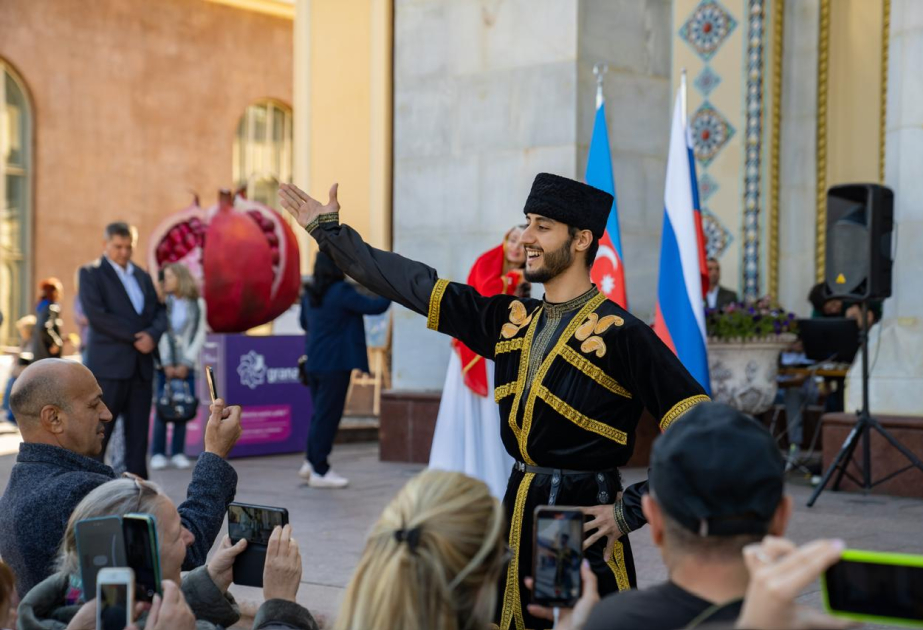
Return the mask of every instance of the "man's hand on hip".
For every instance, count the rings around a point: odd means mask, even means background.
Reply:
[[[298,224],[305,228],[315,219],[321,215],[340,211],[340,206],[337,199],[338,184],[333,184],[329,192],[328,205],[323,205],[296,186],[282,183],[279,190],[279,196],[282,206],[294,217]]]
[[[615,543],[623,534],[620,529],[615,518],[613,505],[600,505],[582,508],[584,514],[592,518],[584,524],[584,534],[596,529],[596,532],[586,538],[584,542],[584,549],[587,549],[598,541],[601,537],[606,537],[607,541],[603,557],[608,560],[612,555]],[[622,492],[617,494],[616,503],[621,502]]]
[[[156,345],[152,337],[147,333],[142,331],[135,334],[135,338],[134,347],[143,354],[150,354],[155,349]]]
[[[241,419],[242,410],[240,406],[234,406],[226,407],[224,400],[219,398],[210,406],[211,414],[207,423],[205,433],[205,451],[215,454],[226,459],[242,434]]]

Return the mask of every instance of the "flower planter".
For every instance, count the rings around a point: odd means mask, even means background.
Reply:
[[[713,401],[727,404],[743,412],[753,415],[760,415],[771,407],[777,392],[778,359],[781,351],[794,341],[795,335],[784,334],[748,340],[734,339],[722,341],[711,337],[708,341],[708,357]]]

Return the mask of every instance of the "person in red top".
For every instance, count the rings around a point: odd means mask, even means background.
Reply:
[[[510,471],[514,462],[507,453],[498,437],[500,418],[497,405],[492,396],[493,364],[457,340],[452,340],[453,352],[450,360],[435,431],[429,464],[431,468],[462,472],[485,482],[495,496],[502,498],[505,492]],[[504,294],[527,297],[531,288],[523,275],[525,253],[520,241],[523,228],[517,225],[506,233],[502,244],[482,254],[471,268],[467,283],[485,297]]]

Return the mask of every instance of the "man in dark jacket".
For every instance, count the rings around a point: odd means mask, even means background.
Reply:
[[[72,511],[90,491],[116,477],[113,470],[96,459],[102,450],[106,427],[114,418],[103,401],[103,393],[92,373],[79,363],[57,359],[47,359],[31,364],[17,379],[11,395],[11,405],[24,439],[5,492],[0,501],[0,554],[17,575],[17,588],[21,596],[54,572],[53,563]],[[200,456],[187,492],[187,500],[178,508],[183,524],[196,538],[188,549],[183,568],[189,570],[204,564],[209,550],[221,528],[227,507],[236,494],[237,474],[225,459],[241,434],[239,407],[225,407],[222,400],[214,405],[205,433],[205,452]]]
[[[100,259],[79,269],[80,302],[90,325],[86,347],[86,365],[93,373],[103,390],[103,400],[115,418],[122,417],[125,431],[125,464],[128,472],[147,478],[146,464],[154,369],[153,355],[160,337],[167,328],[165,310],[159,300],[150,275],[130,262],[135,238],[126,223],[118,222],[107,226],[105,232],[105,253]],[[113,427],[112,423],[106,425],[100,460],[105,453]]]

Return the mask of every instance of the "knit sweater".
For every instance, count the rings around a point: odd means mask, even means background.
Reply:
[[[95,460],[59,447],[44,444],[22,443],[5,492],[0,501],[0,556],[13,570],[17,578],[17,590],[21,596],[54,572],[54,564],[70,515],[82,499],[95,488],[117,477],[111,468]],[[187,500],[178,507],[182,524],[194,534],[196,542],[188,549],[183,568],[189,570],[204,565],[208,553],[222,526],[228,504],[234,499],[237,483],[237,474],[233,467],[217,455],[203,452],[196,465],[187,492]]]

